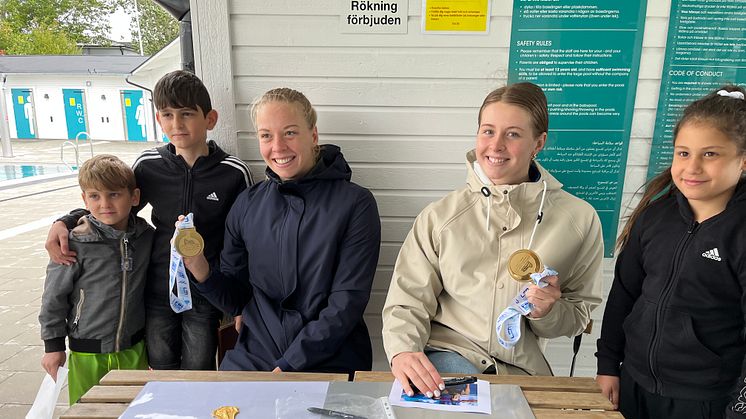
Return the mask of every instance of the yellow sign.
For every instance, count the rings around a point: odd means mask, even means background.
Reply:
[[[487,33],[489,24],[489,0],[423,0],[423,30],[426,32],[478,32]]]
[[[125,98],[125,105],[126,107],[130,107],[131,105],[131,99],[129,98]]]
[[[18,96],[18,104],[24,104],[24,100],[23,96]]]
[[[69,98],[69,102],[70,106],[75,106],[75,98],[71,98],[73,97]]]

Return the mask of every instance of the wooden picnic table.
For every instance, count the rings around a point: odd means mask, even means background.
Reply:
[[[106,375],[99,384],[86,393],[79,402],[72,406],[62,415],[60,419],[116,419],[124,412],[131,401],[136,397],[147,382],[154,381],[199,381],[203,382],[220,381],[319,381],[335,382],[346,381],[349,377],[345,374],[307,373],[236,372],[214,371],[167,371],[113,370]],[[530,407],[537,419],[606,419],[610,418],[623,419],[622,415],[612,409],[610,402],[604,398],[594,380],[588,377],[550,377],[478,375],[479,378],[494,384],[512,384],[520,387]],[[393,382],[393,375],[389,372],[366,372],[360,371],[355,374],[354,382]],[[493,412],[496,418],[499,412]]]

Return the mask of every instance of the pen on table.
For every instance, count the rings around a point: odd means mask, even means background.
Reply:
[[[312,407],[307,408],[308,412],[319,414],[324,416],[331,417],[347,419],[367,419],[365,417],[346,413],[338,411],[328,409]]]
[[[476,383],[478,381],[477,377],[473,376],[463,376],[465,377],[448,378],[444,379],[444,383],[445,387],[460,385]],[[421,392],[410,380],[409,384],[414,394]]]
[[[444,379],[444,383],[446,387],[460,385],[476,383],[477,381],[477,377],[473,376],[467,376],[463,377],[451,378]]]

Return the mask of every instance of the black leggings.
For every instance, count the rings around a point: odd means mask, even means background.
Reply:
[[[725,418],[725,411],[730,398],[726,396],[715,400],[697,401],[665,397],[648,392],[637,384],[622,367],[620,390],[619,410],[626,419],[720,419]]]

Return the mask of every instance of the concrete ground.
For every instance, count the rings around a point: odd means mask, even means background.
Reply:
[[[60,160],[60,150],[63,140],[17,140],[12,142],[13,157],[0,157],[0,418],[23,418],[29,409],[45,374],[40,364],[43,350],[38,321],[38,315],[46,267],[48,260],[44,245],[48,229],[54,219],[72,209],[83,205],[75,174],[34,176],[21,180],[4,180],[3,173],[11,173],[10,165],[34,166],[38,165],[55,166],[62,170],[67,170]],[[154,143],[108,142],[93,141],[93,154],[114,154],[129,164],[133,163],[141,151],[159,145]],[[62,391],[56,411],[56,417],[68,407],[67,388]],[[88,142],[81,142],[79,152],[81,162],[92,156]],[[75,160],[73,149],[66,145],[65,158],[71,165]],[[26,166],[27,171],[34,170]]]

